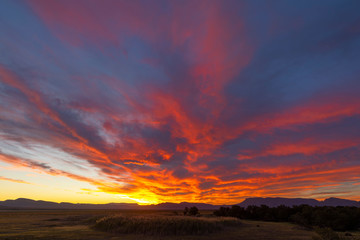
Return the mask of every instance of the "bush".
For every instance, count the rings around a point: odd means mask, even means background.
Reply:
[[[199,211],[197,207],[195,206],[191,207],[190,209],[187,207],[186,206],[183,212],[185,217],[187,215],[191,216],[195,216],[199,214]]]
[[[190,208],[188,214],[191,216],[195,216],[199,214],[199,211],[197,207],[195,206],[194,206]]]
[[[184,216],[187,215],[188,215],[189,209],[190,208],[186,207],[185,208],[183,212]]]
[[[127,216],[109,216],[99,219],[93,227],[94,229],[108,232],[128,234],[126,233],[163,236],[164,235],[190,235],[205,234],[220,231],[227,226],[232,226],[240,224],[238,220],[234,218],[199,218],[175,216],[153,216],[143,217],[135,216],[131,217]]]

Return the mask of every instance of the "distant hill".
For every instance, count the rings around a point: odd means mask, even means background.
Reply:
[[[276,207],[281,205],[290,206],[300,205],[304,204],[312,206],[353,206],[360,207],[360,202],[355,201],[351,200],[336,198],[330,198],[326,199],[323,201],[319,201],[315,199],[295,198],[263,198],[257,197],[259,198],[248,198],[241,203],[236,205],[238,205],[244,207],[246,207],[250,205],[254,205],[258,206],[262,205],[266,205],[270,207]]]
[[[238,205],[244,207],[246,207],[252,205],[258,206],[262,205],[266,205],[270,207],[276,207],[282,205],[289,206],[300,205],[305,204],[313,206],[318,206],[320,202],[314,199],[294,198],[262,198],[258,197],[256,198],[248,198]]]
[[[208,210],[214,210],[219,208],[222,206],[229,206],[227,205],[214,205],[202,203],[196,203],[183,202],[179,203],[162,203],[155,205],[142,206],[142,208],[149,209],[169,210],[182,210],[186,207],[190,208],[191,207],[195,206],[199,209]]]
[[[60,203],[39,200],[39,201],[23,198],[19,198],[15,200],[10,200],[0,201],[0,210],[19,209],[124,209],[159,210],[182,210],[186,207],[196,206],[199,210],[214,210],[223,207],[227,207],[232,205],[216,205],[201,203],[190,203],[186,202],[178,203],[162,203],[154,205],[139,205],[135,203],[119,203],[97,204],[88,204],[80,203],[76,204],[64,202]],[[250,205],[254,205],[258,206],[262,205],[266,205],[270,207],[274,207],[282,205],[290,206],[306,204],[312,206],[353,206],[360,207],[360,202],[345,199],[335,198],[330,198],[320,201],[314,199],[296,198],[262,198],[258,197],[256,198],[248,198],[242,202],[236,205],[243,207],[246,207]]]
[[[136,209],[139,205],[135,203],[120,203],[98,204],[80,204],[82,203],[76,204],[63,202],[59,203],[39,200],[39,201],[23,198],[19,198],[15,200],[0,201],[0,205],[6,207],[10,208],[33,209]]]
[[[12,208],[5,206],[1,206],[0,204],[0,210],[10,210]]]
[[[322,206],[353,206],[360,207],[360,200],[359,202],[351,200],[335,198],[328,198],[321,202]]]
[[[218,209],[220,205],[214,205],[202,203],[190,203],[186,202],[178,203],[163,203],[155,205],[139,205],[135,203],[119,203],[97,204],[86,204],[80,203],[76,204],[63,202],[61,203],[37,200],[33,200],[24,198],[19,198],[15,200],[10,200],[0,201],[0,209],[55,209],[132,209],[155,210],[182,210],[186,207],[190,207],[195,206],[199,209],[213,210]],[[222,206],[226,205],[221,205]]]

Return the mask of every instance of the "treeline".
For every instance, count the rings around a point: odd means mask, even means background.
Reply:
[[[230,208],[228,207],[222,207],[214,212],[214,215],[219,216],[229,216],[244,219],[268,221],[294,222],[306,227],[312,227],[316,226],[321,227],[328,227],[336,231],[355,230],[360,227],[360,208],[354,207],[331,207],[327,206],[321,207],[313,207],[308,205],[304,205],[289,207],[283,205],[276,207],[269,207],[264,205],[258,206],[249,206],[245,208],[235,205]]]

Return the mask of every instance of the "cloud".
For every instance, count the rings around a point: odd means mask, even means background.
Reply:
[[[22,180],[14,179],[0,176],[0,180],[13,182],[16,183],[20,183],[29,184],[31,183]]]
[[[343,185],[350,181],[357,181],[359,149],[360,86],[357,80],[360,73],[356,64],[360,59],[360,35],[356,1],[323,3],[289,3],[283,0],[268,6],[251,1],[237,2],[195,1],[172,2],[162,1],[152,5],[145,1],[118,2],[34,0],[21,3],[6,2],[7,12],[0,11],[2,17],[0,39],[4,40],[0,50],[5,53],[0,57],[0,136],[1,161],[90,183],[100,190],[150,202],[179,201],[199,201],[215,203],[236,203],[246,196],[320,196],[326,186],[337,185],[330,191],[341,195]],[[359,198],[345,193],[347,197]]]

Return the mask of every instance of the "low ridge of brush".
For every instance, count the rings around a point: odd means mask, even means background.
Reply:
[[[93,228],[97,230],[115,233],[128,234],[133,234],[156,235],[160,236],[169,235],[195,235],[211,233],[223,230],[226,226],[235,226],[241,224],[238,219],[229,217],[213,218],[194,217],[172,216],[129,216],[115,215],[101,218],[97,220]]]

